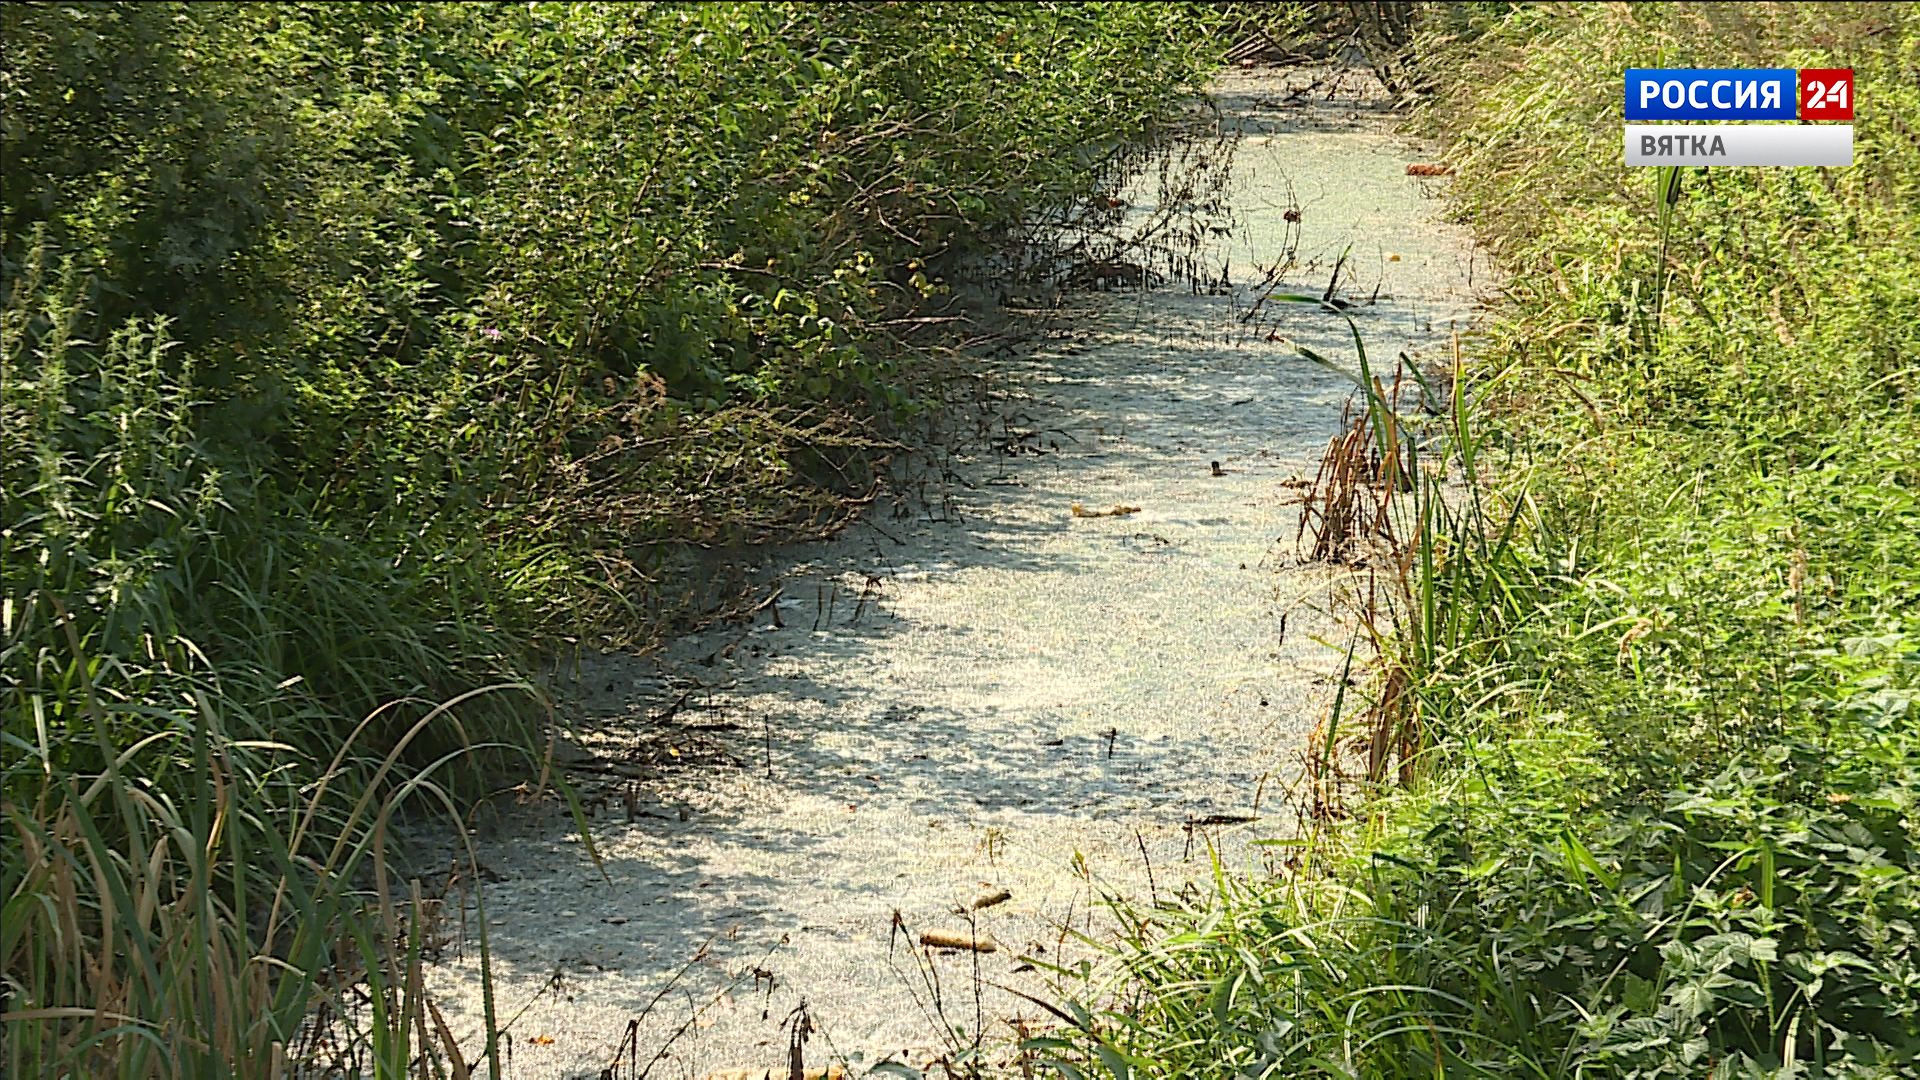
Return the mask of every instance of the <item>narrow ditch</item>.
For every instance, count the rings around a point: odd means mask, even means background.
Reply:
[[[1279,849],[1251,842],[1290,834],[1301,739],[1323,708],[1339,662],[1315,613],[1291,600],[1326,588],[1326,570],[1294,565],[1297,479],[1311,476],[1352,385],[1294,352],[1296,342],[1341,362],[1353,356],[1348,323],[1325,306],[1257,300],[1270,290],[1343,298],[1375,358],[1440,356],[1474,310],[1474,258],[1464,233],[1438,223],[1440,180],[1408,174],[1423,159],[1363,70],[1230,71],[1212,90],[1222,130],[1238,136],[1230,185],[1232,232],[1207,238],[1206,267],[1217,287],[1069,293],[1032,346],[992,361],[1004,437],[955,458],[952,494],[934,508],[884,503],[834,541],[771,553],[760,572],[781,594],[752,621],[680,639],[652,657],[599,657],[580,669],[579,745],[565,748],[597,801],[592,824],[604,879],[553,806],[523,806],[481,843],[497,1014],[511,1025],[511,1077],[599,1076],[618,1057],[622,1076],[688,1077],[786,1065],[795,1029],[808,1026],[807,1063],[845,1058],[854,1077],[886,1059],[915,1065],[1046,1027],[1049,973],[1092,958],[1075,934],[1101,935],[1100,890],[1146,896],[1207,887],[1215,854],[1230,868],[1259,866]],[[464,936],[434,969],[432,989],[456,1034],[478,1031],[483,1013],[470,896]],[[993,952],[915,947],[925,931],[994,944]],[[1128,212],[1152,213],[1150,176]]]

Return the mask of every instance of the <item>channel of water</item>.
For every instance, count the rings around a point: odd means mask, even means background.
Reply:
[[[1407,175],[1421,155],[1364,71],[1252,71],[1226,73],[1211,90],[1223,131],[1239,135],[1228,193],[1236,226],[1208,254],[1234,284],[1204,296],[1186,287],[1068,295],[1027,345],[991,363],[1006,398],[993,404],[1015,450],[959,454],[948,513],[872,514],[832,541],[769,553],[759,571],[782,595],[751,627],[720,626],[645,657],[604,656],[582,666],[575,717],[585,751],[616,761],[624,747],[668,740],[670,768],[594,818],[604,879],[551,806],[481,842],[498,1016],[512,1020],[511,1077],[597,1077],[618,1056],[671,1078],[786,1066],[797,1008],[810,1018],[809,1065],[844,1057],[853,1077],[886,1060],[918,1066],[985,1031],[1003,1044],[1019,1018],[1047,1027],[1045,1012],[1006,988],[1047,998],[1047,966],[1096,959],[1067,929],[1101,936],[1100,890],[1143,896],[1208,886],[1215,852],[1230,870],[1258,870],[1275,849],[1251,843],[1296,828],[1285,794],[1298,777],[1303,736],[1326,705],[1339,662],[1322,620],[1290,599],[1323,588],[1326,571],[1293,560],[1299,478],[1311,476],[1353,386],[1294,353],[1295,341],[1351,363],[1347,322],[1320,306],[1272,303],[1243,323],[1263,267],[1293,256],[1281,290],[1320,293],[1344,254],[1343,295],[1375,358],[1440,357],[1475,309],[1474,255],[1463,231],[1441,224],[1440,181]],[[482,1014],[471,908],[466,944],[433,968],[431,989],[471,1055]],[[915,950],[927,929],[977,935],[997,950]]]

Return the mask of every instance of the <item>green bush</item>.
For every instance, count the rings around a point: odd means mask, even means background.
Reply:
[[[1013,243],[1030,222],[1086,205],[1121,180],[1205,67],[1205,12],[1179,5],[11,4],[1,10],[0,433],[0,712],[4,717],[6,961],[10,1074],[277,1075],[299,1024],[358,967],[378,1014],[351,1054],[384,1076],[415,1069],[430,1023],[408,977],[413,907],[386,880],[385,824],[411,802],[449,813],[489,770],[528,770],[540,707],[522,690],[471,697],[477,687],[518,680],[558,639],[638,640],[663,617],[661,571],[675,545],[760,542],[827,523],[868,486],[887,427],[915,413],[916,315],[970,260]]]

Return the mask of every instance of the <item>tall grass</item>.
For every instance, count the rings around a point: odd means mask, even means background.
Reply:
[[[46,781],[33,804],[5,806],[19,851],[10,866],[3,938],[8,975],[7,1060],[10,1075],[276,1077],[315,1059],[360,1075],[411,1077],[432,1057],[464,1076],[468,1057],[494,1061],[491,1016],[485,1045],[460,1049],[424,994],[421,975],[424,937],[433,931],[433,912],[416,877],[398,897],[390,887],[381,839],[396,810],[416,792],[447,798],[428,768],[377,801],[364,797],[341,817],[330,814],[329,775],[290,816],[260,793],[259,746],[230,738],[211,702],[199,694],[200,710],[178,731],[163,732],[114,755],[100,774],[57,771],[42,761]],[[169,792],[144,782],[148,756],[165,755],[174,740],[187,740],[186,777]],[[413,737],[451,714],[443,708],[422,718],[382,764],[389,769]],[[110,726],[114,710],[87,689],[98,733]],[[334,839],[323,857],[310,856],[316,831]],[[370,874],[378,884],[371,894],[353,886]]]
[[[427,797],[451,811],[455,765],[489,751],[459,720],[530,715],[467,697],[437,708],[400,700],[343,733],[332,718],[336,702],[393,692],[411,672],[487,664],[486,631],[456,624],[440,641],[413,637],[365,575],[329,580],[327,554],[353,552],[296,521],[248,528],[249,498],[195,435],[191,401],[162,320],[117,327],[102,344],[80,340],[76,276],[48,283],[37,266],[15,286],[0,321],[7,475],[4,812],[9,832],[0,951],[6,962],[7,1073],[17,1076],[281,1076],[312,1055],[314,1037],[337,1040],[330,1054],[388,1076],[408,1075],[424,1046],[457,1061],[444,1032],[427,1039],[419,980],[420,882],[401,898],[387,890],[384,833],[395,814]],[[368,1014],[368,1024],[314,1028],[317,1008],[338,1016]],[[189,627],[216,635],[205,645],[185,635]],[[381,618],[400,625],[375,644]]]
[[[1914,144],[1901,133],[1920,110],[1920,27],[1903,5],[1669,5],[1518,9],[1423,49],[1436,94],[1419,119],[1460,170],[1453,204],[1503,260],[1509,289],[1453,370],[1422,375],[1449,404],[1428,422],[1365,374],[1368,469],[1337,462],[1385,512],[1366,556],[1377,586],[1353,594],[1374,664],[1314,743],[1326,771],[1351,762],[1282,876],[1269,880],[1220,875],[1218,895],[1152,907],[1119,903],[1134,930],[1051,1047],[1063,1069],[1123,1076],[1909,1076],[1920,1055],[1920,1001],[1913,992],[1920,907],[1920,749],[1911,706],[1920,680],[1920,499],[1920,278]],[[1863,85],[1852,170],[1712,170],[1648,188],[1618,161],[1619,69],[1665,66],[1853,66]],[[1389,483],[1396,459],[1418,473],[1413,485]]]

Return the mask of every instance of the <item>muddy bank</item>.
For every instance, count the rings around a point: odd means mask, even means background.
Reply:
[[[604,657],[582,666],[577,725],[595,774],[621,793],[592,823],[608,877],[601,878],[553,808],[527,807],[482,845],[499,1017],[512,1022],[514,1077],[596,1076],[618,1056],[669,1077],[784,1064],[804,1003],[809,1065],[841,1057],[856,1076],[883,1059],[918,1064],[1047,1020],[1021,993],[1046,998],[1048,971],[1089,957],[1074,935],[1102,933],[1096,901],[1102,887],[1143,894],[1206,886],[1213,851],[1229,866],[1256,865],[1296,820],[1283,797],[1337,661],[1305,608],[1279,619],[1287,601],[1324,578],[1290,563],[1296,477],[1310,474],[1351,386],[1293,353],[1292,340],[1339,358],[1352,352],[1346,322],[1314,305],[1268,304],[1246,319],[1268,267],[1283,290],[1322,293],[1334,272],[1374,355],[1437,353],[1473,306],[1466,238],[1434,223],[1433,182],[1406,175],[1419,150],[1389,132],[1392,120],[1364,74],[1232,72],[1214,88],[1222,126],[1241,135],[1229,192],[1235,228],[1212,242],[1222,288],[1071,294],[1035,343],[993,363],[1004,435],[958,457],[942,497],[878,509],[833,542],[773,553],[756,572],[782,592],[753,622],[684,638],[654,657]],[[478,962],[471,947],[436,968],[434,988],[456,1033],[479,1028]],[[915,949],[928,929],[993,943],[994,951]],[[1150,185],[1129,200],[1149,214]]]

